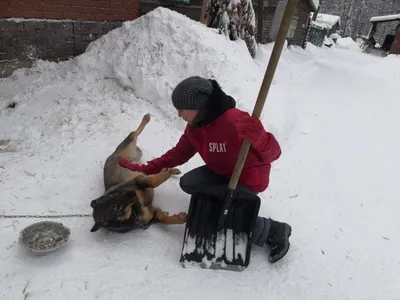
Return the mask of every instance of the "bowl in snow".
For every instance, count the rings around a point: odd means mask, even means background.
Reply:
[[[19,239],[20,244],[26,249],[31,252],[37,255],[42,255],[51,252],[60,248],[69,240],[70,233],[70,229],[66,227],[62,224],[57,222],[47,221],[42,221],[30,225],[25,228],[20,232]]]

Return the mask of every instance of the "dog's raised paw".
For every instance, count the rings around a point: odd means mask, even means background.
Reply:
[[[151,117],[152,116],[148,113],[144,115],[143,120],[144,122],[148,123],[150,121]]]
[[[186,223],[187,219],[187,213],[183,212],[180,213],[173,216],[181,223],[181,224]]]
[[[174,168],[171,170],[171,174],[174,175],[180,175],[181,173],[181,172],[178,168]]]
[[[169,175],[174,175],[174,169],[170,168],[163,168],[161,172],[166,173]]]

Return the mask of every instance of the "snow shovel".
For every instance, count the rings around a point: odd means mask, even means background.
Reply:
[[[247,190],[237,186],[250,146],[250,141],[244,140],[228,186],[199,187],[193,195],[192,193],[185,230],[180,261],[183,267],[199,267],[203,269],[219,269],[237,271],[241,271],[249,266],[252,243],[252,234],[259,211],[261,198]],[[260,118],[284,44],[291,21],[297,4],[297,0],[289,0],[283,16],[276,41],[269,61],[252,115],[254,117]]]

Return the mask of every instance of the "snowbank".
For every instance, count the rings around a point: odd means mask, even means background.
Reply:
[[[98,77],[104,77],[116,79],[122,86],[133,90],[136,96],[147,100],[159,107],[166,110],[170,109],[170,97],[173,87],[180,81],[188,76],[195,75],[218,79],[222,86],[228,93],[232,92],[239,102],[246,96],[236,89],[232,89],[236,82],[242,82],[243,87],[251,86],[255,89],[262,75],[257,68],[246,49],[233,42],[202,24],[174,11],[160,7],[133,21],[123,23],[123,26],[112,31],[106,35],[90,44],[85,53],[76,59],[82,73],[92,73],[96,72]]]
[[[356,42],[350,37],[344,37],[346,38],[341,38],[337,39],[336,46],[336,48],[347,49],[355,50],[360,51],[362,51],[361,50]]]

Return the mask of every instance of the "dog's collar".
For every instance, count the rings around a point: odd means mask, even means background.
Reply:
[[[146,229],[151,225],[149,224],[147,224],[145,225],[141,223],[134,210],[132,208],[132,216],[135,223],[139,228]]]

